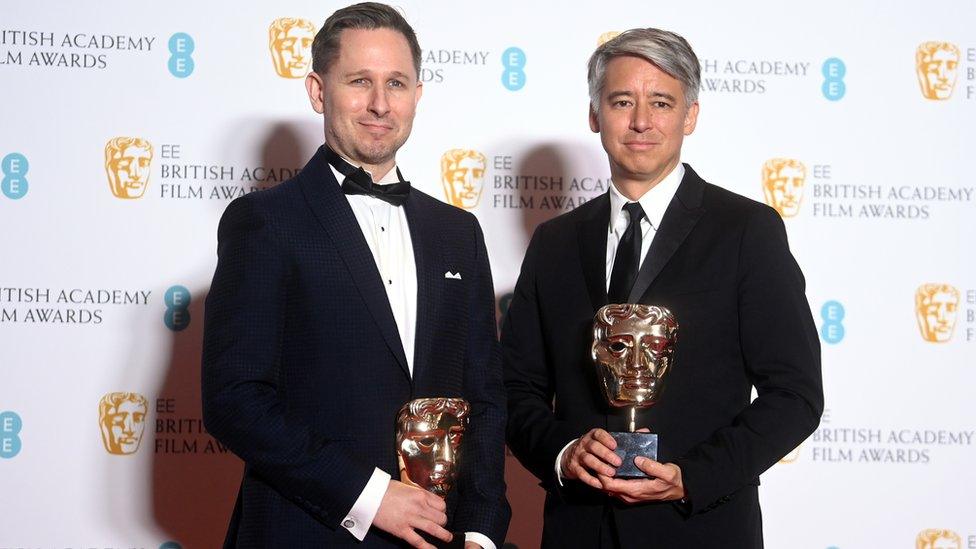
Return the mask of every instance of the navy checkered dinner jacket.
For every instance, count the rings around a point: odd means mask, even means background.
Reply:
[[[474,216],[413,189],[405,205],[418,276],[414,374],[410,375],[390,305],[377,267],[353,213],[320,149],[297,176],[270,190],[249,194],[229,204],[218,229],[218,263],[206,304],[202,377],[203,413],[207,430],[245,462],[244,476],[224,547],[399,547],[399,541],[373,527],[361,543],[340,525],[377,466],[398,479],[394,437],[396,412],[406,401],[422,397],[463,397],[472,404],[471,424],[463,439],[460,478],[449,499],[449,531],[483,533],[501,547],[510,515],[503,478],[506,407],[496,335],[493,287],[483,235]]]

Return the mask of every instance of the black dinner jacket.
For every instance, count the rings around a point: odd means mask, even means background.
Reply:
[[[418,285],[415,352],[411,377],[395,322],[378,270],[359,225],[320,149],[298,176],[270,190],[247,195],[229,204],[218,227],[218,263],[206,304],[202,384],[204,422],[208,431],[246,462],[245,472],[226,541],[226,547],[399,547],[398,541],[373,527],[360,544],[340,524],[377,466],[398,479],[394,435],[396,411],[408,400],[428,396],[463,397],[472,404],[470,427],[463,438],[460,479],[449,499],[450,530],[481,532],[501,546],[510,515],[503,482],[505,403],[495,326],[493,289],[482,232],[474,216],[413,189],[405,205],[416,264]]]
[[[590,356],[593,314],[607,302],[605,262],[610,203],[608,194],[539,226],[530,242],[502,331],[502,349],[509,403],[507,442],[520,461],[541,480],[547,494],[544,515],[543,547],[598,547],[599,524],[608,505],[623,547],[658,548],[751,548],[763,546],[757,489],[760,474],[796,446],[817,427],[823,404],[818,337],[804,292],[804,279],[789,250],[783,222],[773,209],[703,181],[688,165],[640,270],[629,301],[666,306],[676,315],[679,326],[675,358],[658,405],[640,412],[637,423],[660,435],[659,461],[679,464],[691,506],[662,503],[626,505],[572,480],[559,487],[553,470],[557,453],[568,443],[595,427],[626,432],[626,412],[607,407]],[[751,387],[756,387],[758,398],[750,403]]]

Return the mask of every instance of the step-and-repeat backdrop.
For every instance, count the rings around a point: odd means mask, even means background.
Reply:
[[[976,385],[976,174],[976,4],[960,0],[927,5],[827,1],[784,7],[781,2],[589,3],[583,8],[560,2],[397,0],[422,41],[424,92],[412,137],[397,159],[416,188],[475,213],[486,231],[501,319],[505,312],[528,239],[536,225],[606,192],[610,173],[598,137],[588,130],[585,63],[598,41],[629,27],[658,26],[686,36],[700,57],[703,71],[699,128],[686,142],[682,157],[707,180],[777,208],[786,223],[793,251],[807,276],[809,301],[822,339],[826,410],[817,432],[763,476],[762,497],[768,548],[976,548],[973,389]],[[322,120],[309,108],[302,78],[310,68],[310,40],[338,2],[9,2],[0,14],[0,547],[63,548],[215,548],[224,533],[243,467],[202,425],[199,386],[203,305],[215,266],[216,221],[232,198],[270,187],[294,175],[323,140]],[[507,475],[514,516],[508,540],[522,549],[539,545],[542,491],[510,456]]]

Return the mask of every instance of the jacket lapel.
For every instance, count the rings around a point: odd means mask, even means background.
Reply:
[[[689,165],[684,164],[685,174],[663,217],[661,225],[655,235],[648,253],[639,271],[633,287],[628,297],[629,303],[640,303],[654,281],[693,228],[705,211],[702,205],[702,197],[704,189],[704,182],[692,169]]]
[[[592,214],[578,223],[578,231],[580,255],[586,286],[594,312],[608,303],[606,280],[606,257],[607,235],[609,228],[610,205],[609,194],[605,194],[594,200],[601,201],[595,205]]]
[[[413,366],[413,379],[421,379],[427,364],[430,351],[429,347],[433,340],[433,334],[429,333],[438,314],[437,308],[441,300],[440,292],[443,287],[443,282],[438,282],[437,275],[444,276],[435,266],[435,259],[443,256],[439,249],[441,241],[439,231],[429,223],[433,216],[424,215],[423,206],[415,193],[411,193],[404,206],[410,233],[417,271],[417,303],[415,332],[415,342]]]
[[[390,350],[394,355],[409,379],[409,371],[393,314],[377,266],[356,218],[320,149],[299,174],[299,182],[304,195],[315,216],[335,245],[370,313]]]

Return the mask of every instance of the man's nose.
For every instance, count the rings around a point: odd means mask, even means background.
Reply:
[[[386,94],[387,92],[384,86],[375,86],[371,92],[370,100],[368,108],[369,111],[378,117],[383,117],[388,113],[390,109]]]
[[[650,106],[642,102],[638,102],[635,106],[631,114],[630,129],[636,132],[641,133],[651,128],[653,121]]]

